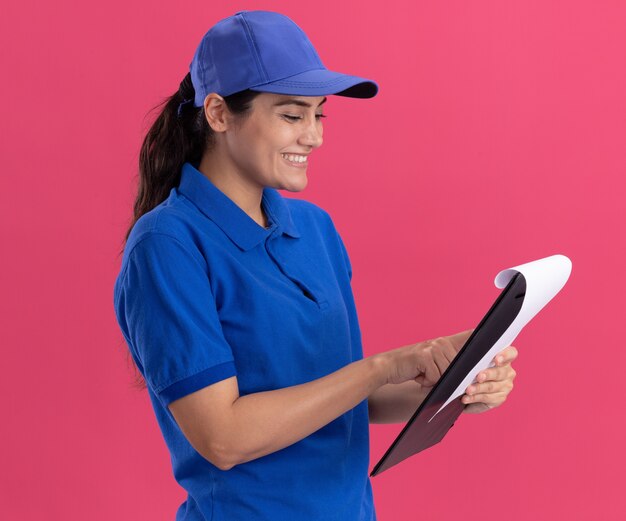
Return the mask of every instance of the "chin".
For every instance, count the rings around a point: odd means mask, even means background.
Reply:
[[[293,182],[283,183],[279,186],[275,188],[292,192],[298,192],[303,191],[306,187],[308,183],[308,180],[305,174],[302,179],[297,182]]]

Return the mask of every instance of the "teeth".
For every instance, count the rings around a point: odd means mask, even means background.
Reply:
[[[306,156],[286,154],[281,154],[284,158],[290,161],[294,162],[303,163],[307,161],[307,157]]]

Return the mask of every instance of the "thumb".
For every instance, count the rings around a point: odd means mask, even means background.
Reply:
[[[465,344],[475,329],[469,329],[453,335],[448,336],[448,338],[453,345],[456,352],[459,352]]]
[[[424,384],[425,379],[425,375],[424,374],[420,374],[413,380],[419,384],[423,386]]]

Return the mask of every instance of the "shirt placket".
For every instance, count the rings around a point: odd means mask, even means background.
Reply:
[[[267,253],[270,258],[278,268],[283,275],[297,286],[305,297],[316,304],[319,309],[326,309],[328,306],[328,302],[315,293],[309,285],[289,272],[289,262],[284,259],[273,250],[272,245],[280,236],[281,232],[278,224],[274,223],[269,227],[270,233],[264,242],[264,246]]]

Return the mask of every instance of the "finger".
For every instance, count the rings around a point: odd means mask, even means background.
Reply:
[[[472,414],[481,413],[488,411],[492,409],[492,407],[486,404],[482,403],[471,403],[473,404],[465,405],[465,406],[462,412],[464,413],[468,413]]]
[[[434,386],[437,382],[439,380],[440,374],[439,370],[436,364],[433,362],[427,365],[424,372],[423,384],[430,387]]]
[[[433,351],[437,351],[441,353],[445,359],[445,366],[441,369],[445,370],[450,363],[456,356],[458,352],[457,346],[453,340],[451,340],[451,337],[439,337],[425,342]],[[443,361],[439,356],[438,360]]]
[[[513,377],[507,379],[488,381],[481,383],[472,383],[466,390],[466,394],[472,396],[479,394],[489,394],[503,392],[509,393],[513,388]]]
[[[445,372],[451,361],[446,357],[445,349],[443,347],[439,349],[436,347],[433,348],[433,358],[438,368],[439,372],[439,378]]]
[[[505,380],[512,379],[516,376],[516,372],[511,365],[506,365],[504,366],[495,366],[491,368],[486,369],[482,371],[477,375],[476,380],[479,384],[487,381],[500,381]]]
[[[456,352],[460,351],[460,350],[464,345],[471,335],[474,329],[470,329],[447,337],[451,342]]]
[[[516,359],[518,355],[518,351],[514,346],[510,345],[504,349],[499,353],[498,353],[494,359],[494,363],[499,366],[509,364]]]
[[[448,362],[448,366],[452,362],[458,353],[458,351],[454,343],[447,338],[446,341],[441,347],[442,352]]]
[[[421,343],[420,347],[425,365],[423,369],[424,377],[422,382],[416,379],[417,382],[426,385],[434,385],[445,371],[449,365],[451,360],[456,354],[452,343],[445,337],[439,337]]]
[[[494,393],[480,393],[472,395],[464,395],[461,401],[465,404],[480,403],[484,403],[491,406],[497,406],[501,404],[507,399],[508,393],[506,392],[498,392]]]
[[[489,382],[471,384],[466,390],[466,394],[469,396],[474,396],[478,394],[486,394],[503,391],[503,388],[501,388],[501,382],[497,381],[487,381]]]
[[[420,374],[413,380],[416,382],[421,385],[426,386],[425,383],[425,379],[424,374]]]
[[[432,348],[427,348],[424,352],[425,356],[421,358],[423,366],[419,368],[419,372],[424,376],[421,382],[416,379],[419,383],[428,386],[434,386],[438,380],[441,374],[440,370],[434,359],[434,353]]]

